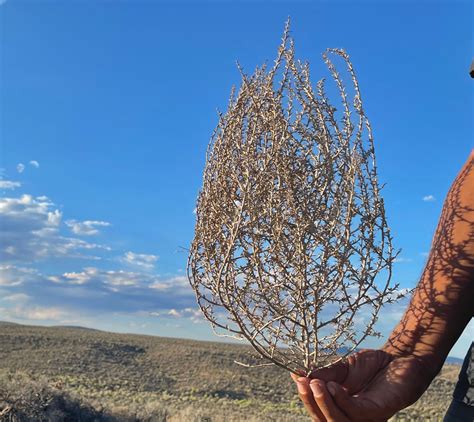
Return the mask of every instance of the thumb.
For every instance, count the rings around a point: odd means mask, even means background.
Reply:
[[[348,393],[341,385],[334,382],[327,383],[327,388],[333,398],[334,401],[339,408],[350,417],[361,416],[360,414],[362,410],[358,403],[357,399],[349,395]]]

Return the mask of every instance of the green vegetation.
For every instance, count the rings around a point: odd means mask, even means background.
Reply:
[[[42,420],[47,421],[194,421],[198,422],[239,421],[308,421],[299,402],[294,385],[287,372],[276,367],[250,369],[235,365],[234,360],[249,361],[249,347],[228,344],[125,334],[116,334],[78,328],[48,327],[35,327],[12,324],[0,324],[0,421]],[[443,370],[420,400],[392,420],[408,420],[440,421],[449,403],[459,367],[446,364]]]

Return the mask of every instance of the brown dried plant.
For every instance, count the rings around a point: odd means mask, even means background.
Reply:
[[[338,361],[357,347],[367,336],[376,335],[374,327],[381,305],[393,301],[397,286],[390,286],[392,263],[397,255],[394,251],[378,183],[371,126],[364,113],[357,80],[348,56],[343,49],[327,49],[323,58],[335,83],[342,105],[340,114],[330,102],[323,78],[313,87],[310,80],[309,64],[294,59],[294,46],[287,23],[276,60],[271,70],[265,64],[248,77],[241,68],[242,84],[237,96],[233,88],[227,112],[219,115],[219,123],[212,137],[207,156],[203,185],[197,201],[195,234],[188,262],[188,276],[201,310],[218,335],[246,339],[259,354],[275,364],[296,373],[305,373]],[[351,102],[340,75],[331,60],[330,55],[339,56],[345,63],[352,83],[353,97]]]

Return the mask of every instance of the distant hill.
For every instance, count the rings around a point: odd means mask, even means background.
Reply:
[[[67,392],[84,400],[97,408],[107,409],[111,412],[125,413],[140,420],[216,422],[221,421],[257,421],[261,420],[290,421],[307,420],[296,393],[296,389],[287,372],[276,367],[244,368],[235,364],[234,361],[252,361],[250,346],[129,334],[110,333],[81,327],[39,327],[0,322],[0,375],[17,371],[36,377],[40,376]],[[422,415],[429,410],[431,416],[441,417],[446,409],[460,366],[446,365],[442,372],[422,398],[406,412],[413,416]],[[150,418],[150,412],[167,415],[164,419]]]
[[[27,327],[50,328],[58,328],[76,330],[82,330],[89,331],[100,332],[107,333],[103,331],[98,329],[88,327],[71,325],[55,325],[47,327],[41,326],[30,326],[22,324],[6,321],[0,321],[0,325],[23,326]],[[448,356],[445,362],[446,364],[457,365],[463,365],[463,359],[455,357]],[[339,353],[345,353],[349,349],[341,348]],[[137,335],[135,334],[119,334],[122,335]],[[192,342],[195,340],[188,340]],[[219,344],[223,344],[220,341]],[[185,341],[187,339],[182,339]],[[155,337],[159,338],[158,336]]]
[[[87,327],[70,325],[53,325],[55,326],[51,326],[51,328],[57,328],[72,329],[81,330],[92,331],[101,332],[101,330],[96,329]]]
[[[0,321],[0,325],[7,325],[9,326],[14,325],[20,325],[20,324],[12,322],[4,321]]]
[[[448,356],[445,362],[447,364],[458,365],[462,365],[463,363],[463,359],[454,357]]]

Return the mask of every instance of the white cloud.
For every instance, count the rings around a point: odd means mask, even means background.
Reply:
[[[411,262],[414,260],[410,258],[401,257],[397,257],[393,262],[398,263],[406,263]]]
[[[144,274],[131,272],[127,272],[122,270],[103,270],[93,267],[87,267],[81,272],[66,272],[59,276],[50,276],[49,279],[57,283],[63,283],[73,285],[79,285],[95,283],[95,285],[112,286],[139,286],[143,284],[151,284],[157,277]]]
[[[2,222],[2,229],[0,233],[0,252],[3,260],[8,262],[15,261],[30,262],[34,260],[43,259],[51,257],[60,257],[95,258],[82,254],[83,250],[110,250],[106,246],[90,243],[80,239],[62,236],[60,232],[62,218],[62,214],[46,196],[35,197],[25,194],[18,198],[6,197],[0,198],[0,218]]]
[[[201,311],[197,309],[187,308],[185,308],[183,312],[186,317],[190,318],[193,322],[197,322],[203,320],[205,320]]]
[[[147,272],[116,270],[106,270],[93,267],[87,267],[79,272],[66,272],[61,275],[57,275],[49,276],[48,279],[56,283],[71,285],[96,284],[94,285],[121,287],[131,286],[155,290],[161,292],[175,295],[186,294],[193,295],[186,277],[179,276],[163,279],[159,276]]]
[[[112,286],[139,286],[141,282],[145,281],[147,278],[140,274],[128,272],[121,270],[118,271],[107,271],[104,275],[104,282]]]
[[[26,167],[25,164],[21,163],[18,163],[16,167],[17,172],[19,173],[23,173]],[[35,168],[39,168],[39,162],[35,160],[30,160],[29,163],[29,165]]]
[[[75,220],[69,220],[64,223],[71,229],[74,234],[87,236],[96,235],[99,233],[98,227],[106,227],[110,226],[110,223],[104,221],[100,221],[88,220],[80,222]]]
[[[0,286],[17,286],[21,285],[38,276],[39,272],[35,269],[24,267],[19,267],[11,265],[0,265]]]
[[[93,267],[87,267],[81,272],[67,272],[62,275],[63,279],[72,284],[78,284],[80,285],[88,283],[93,277],[97,276],[98,272],[98,269]],[[53,276],[53,277],[49,278],[54,281],[59,281],[59,279]]]
[[[178,311],[175,309],[170,309],[172,310],[168,311],[168,315],[172,316],[173,317],[180,318],[182,317],[182,313]]]
[[[203,316],[200,310],[195,309],[188,307],[183,309],[178,310],[174,308],[170,309],[167,313],[167,315],[172,317],[175,318],[187,318],[194,322],[199,322],[203,320]]]
[[[63,319],[69,315],[67,311],[63,309],[56,307],[46,307],[18,305],[12,308],[4,307],[0,308],[0,312],[3,318],[10,319],[22,320],[45,321],[59,321]]]
[[[422,198],[423,201],[427,202],[431,202],[435,201],[435,197],[434,196],[430,194],[431,195],[427,195]]]
[[[164,315],[173,307],[184,317],[197,322],[198,316],[191,308],[195,303],[195,296],[185,276],[161,277],[152,271],[158,259],[158,255],[137,253],[129,251],[113,260],[91,266],[70,267],[74,263],[68,258],[102,259],[92,255],[104,250],[111,251],[109,247],[88,241],[73,235],[66,235],[67,227],[76,235],[95,235],[101,228],[111,226],[108,222],[96,220],[64,220],[62,209],[46,196],[23,195],[0,198],[0,313],[1,317],[22,321],[67,321],[74,317],[82,318],[87,315],[93,321],[99,314],[111,318],[117,313],[128,316],[139,313],[148,314],[154,312],[153,316]],[[41,264],[49,268],[51,259],[67,270],[59,272],[50,272],[42,268],[41,272],[32,266],[39,260],[48,260]],[[118,268],[103,268],[115,262]],[[23,163],[20,171],[25,170]]]
[[[138,254],[130,251],[125,253],[123,259],[126,263],[146,269],[153,269],[156,262],[159,258],[157,255],[147,254]]]
[[[16,250],[15,247],[14,247],[10,245],[10,246],[5,247],[4,250],[7,254],[12,255],[14,255]]]
[[[86,267],[76,271],[68,271],[61,274],[44,274],[35,269],[11,265],[0,266],[0,306],[11,306],[27,304],[31,307],[68,309],[78,317],[104,315],[112,315],[117,312],[126,315],[138,314],[151,317],[150,312],[155,312],[154,316],[167,314],[171,307],[175,308],[178,312],[184,312],[184,316],[195,319],[198,317],[190,311],[195,304],[195,297],[194,293],[188,284],[176,277],[161,279],[158,275],[137,271],[125,271],[118,269],[109,270],[92,267]],[[153,287],[158,282],[173,288],[159,290]],[[11,316],[19,319],[21,315]]]
[[[26,294],[22,293],[17,293],[19,294],[13,294],[6,296],[2,298],[3,301],[14,302],[26,302],[31,299],[29,298],[31,297]]]
[[[176,276],[171,278],[162,280],[160,279],[151,284],[150,287],[159,291],[171,291],[169,290],[177,291],[184,288],[185,289],[190,288],[189,282],[186,276]]]
[[[21,186],[21,183],[16,181],[2,180],[0,180],[0,189],[10,189],[12,190],[17,188]]]

